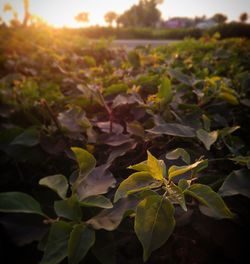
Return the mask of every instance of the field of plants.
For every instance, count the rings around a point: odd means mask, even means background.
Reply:
[[[2,28],[0,32],[0,160],[1,167],[0,188],[0,263],[36,264],[78,263],[95,264],[138,264],[142,263],[157,264],[245,263],[244,258],[248,257],[250,209],[249,205],[250,191],[250,42],[244,38],[220,40],[217,34],[197,40],[187,39],[179,43],[153,49],[149,47],[139,47],[134,50],[110,49],[110,42],[104,40],[92,43],[84,37],[59,30],[14,29]]]

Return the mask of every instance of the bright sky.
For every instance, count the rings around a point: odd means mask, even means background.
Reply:
[[[65,26],[72,27],[76,27],[80,25],[73,19],[77,14],[84,11],[89,13],[90,22],[89,25],[97,25],[95,24],[105,25],[103,16],[109,11],[114,11],[119,14],[123,13],[123,11],[127,9],[132,5],[138,2],[140,0],[30,0],[30,10],[32,14],[35,14],[41,17],[51,25],[58,27]],[[165,0],[163,4],[159,5],[159,8],[162,12],[163,16],[165,19],[176,16],[187,16],[192,17],[205,15],[209,17],[216,13],[223,13],[227,15],[230,20],[237,20],[239,16],[242,12],[247,12],[250,16],[250,0]],[[4,13],[3,10],[3,5],[6,3],[10,3],[18,13],[21,19],[23,16],[23,6],[22,4],[23,0],[0,0],[0,16],[4,18],[7,22],[10,18],[10,14]]]

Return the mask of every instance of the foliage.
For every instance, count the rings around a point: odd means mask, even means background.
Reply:
[[[154,27],[161,19],[161,13],[157,7],[157,5],[161,3],[161,0],[160,2],[155,0],[140,0],[138,4],[133,5],[131,8],[118,17],[117,22],[117,23],[122,25],[125,27]]]
[[[115,12],[109,11],[111,12],[107,12],[104,17],[105,21],[110,25],[108,26],[112,26],[113,22],[116,21],[116,20],[118,16]]]
[[[222,24],[226,22],[227,20],[227,16],[223,14],[218,13],[213,16],[213,20],[219,24]]]
[[[89,14],[86,12],[83,12],[79,13],[79,14],[75,16],[75,20],[80,23],[85,23],[89,21]]]
[[[183,236],[178,236],[182,230],[190,230],[184,235],[185,245],[190,243],[196,233],[204,233],[209,226],[207,222],[238,230],[237,221],[245,228],[248,209],[241,199],[249,199],[249,121],[249,102],[250,64],[249,41],[245,39],[218,40],[218,35],[197,40],[189,39],[176,44],[155,48],[139,47],[132,51],[109,48],[110,42],[100,41],[94,44],[68,31],[54,31],[44,28],[40,30],[15,28],[1,30],[0,59],[0,145],[2,172],[0,183],[0,222],[10,239],[22,245],[39,240],[38,249],[44,253],[40,263],[60,263],[67,258],[69,263],[91,262],[97,260],[102,263],[122,263],[125,257],[122,253],[131,242],[136,251],[132,261],[139,263],[142,255],[145,262],[157,261],[159,250],[170,252],[177,247]],[[19,220],[23,217],[31,222],[35,219],[31,227]],[[16,232],[7,233],[13,225],[8,224],[10,220],[15,223]]]
[[[246,22],[248,19],[248,13],[245,12],[241,14],[239,18],[241,23],[246,23]]]

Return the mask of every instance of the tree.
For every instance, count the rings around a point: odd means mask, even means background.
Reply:
[[[31,16],[29,10],[29,0],[23,0],[24,9],[24,13],[23,26],[27,26],[29,20]]]
[[[161,21],[161,11],[156,7],[164,1],[161,0],[140,0],[138,5],[133,5],[130,9],[126,11],[117,19],[117,24],[121,24],[125,27],[155,27],[157,23]]]
[[[213,16],[213,20],[219,24],[224,24],[227,20],[228,19],[226,15],[218,13]]]
[[[18,18],[18,14],[14,8],[13,8],[11,4],[7,3],[6,3],[3,8],[3,11],[6,12],[12,12],[13,17],[10,21],[10,25],[13,27],[15,27],[20,26],[20,22]]]
[[[248,19],[248,14],[245,12],[241,14],[239,18],[241,22],[242,23],[246,23],[246,22]]]
[[[13,8],[11,4],[7,3],[3,6],[3,12],[12,12],[13,10]]]
[[[118,15],[114,12],[110,11],[111,12],[106,13],[104,17],[106,23],[107,22],[109,25],[110,26],[112,26],[113,22],[117,19]]]
[[[80,23],[85,23],[89,22],[89,14],[86,12],[83,12],[79,13],[79,14],[75,16],[75,20]]]

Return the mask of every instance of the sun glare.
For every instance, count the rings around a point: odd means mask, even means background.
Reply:
[[[138,3],[139,0],[30,0],[30,10],[32,14],[40,17],[50,25],[57,27],[75,27],[97,25],[107,25],[104,20],[104,16],[107,12],[112,11],[116,12],[117,14],[121,14],[128,9],[134,4]],[[250,5],[246,5],[249,0],[211,0],[202,2],[199,0],[165,0],[159,7],[162,13],[163,18],[165,19],[176,16],[190,16],[190,17],[206,15],[211,16],[216,13],[225,13],[230,20],[238,19],[239,16],[243,11],[250,12]],[[24,13],[23,8],[23,0],[0,0],[0,15],[5,21],[9,21],[11,18],[11,12],[3,12],[3,7],[6,3],[10,3],[18,15],[18,17],[22,19]],[[89,15],[89,22],[84,23],[80,23],[75,20],[75,17],[82,12],[87,12]]]
[[[40,17],[50,25],[57,27],[75,27],[95,25],[106,25],[104,20],[104,16],[108,11],[113,11],[119,14],[123,12],[127,9],[132,5],[138,1],[134,0],[119,0],[108,0],[110,1],[102,0],[55,0],[51,1],[47,0],[40,1],[34,0],[30,0],[30,9],[31,13],[35,15]],[[18,14],[21,19],[23,16],[23,9],[22,0],[0,0],[0,4],[1,16],[7,21],[9,21],[11,16],[10,13],[2,12],[4,4],[10,3]],[[87,12],[89,15],[89,22],[85,23],[80,23],[75,20],[75,17],[82,12]]]

